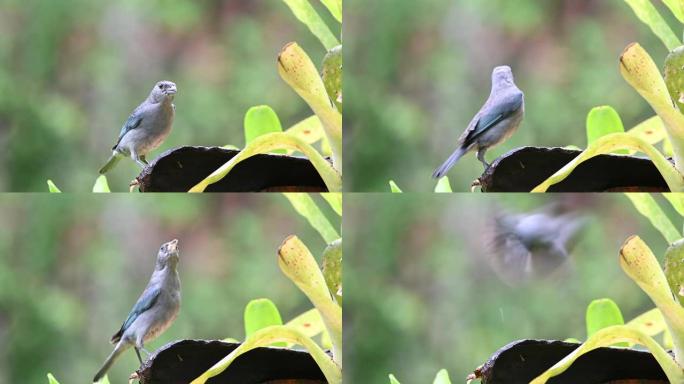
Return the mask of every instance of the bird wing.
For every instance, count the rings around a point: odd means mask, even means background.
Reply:
[[[464,134],[463,143],[463,147],[467,147],[474,143],[478,137],[489,129],[519,110],[523,102],[523,96],[521,92],[517,92],[512,95],[498,102],[495,107],[489,107],[485,105],[472,121]]]
[[[138,317],[141,314],[153,307],[157,300],[161,292],[161,288],[155,288],[151,289],[146,289],[138,300],[120,329],[114,336],[113,334],[111,341],[114,343],[119,341],[124,332]]]
[[[138,127],[141,123],[143,119],[143,114],[141,108],[139,107],[132,113],[122,127],[117,142],[112,149],[116,148],[125,134],[134,129]]]

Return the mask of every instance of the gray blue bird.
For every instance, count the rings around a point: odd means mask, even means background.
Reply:
[[[494,69],[492,75],[492,88],[489,98],[470,123],[459,139],[457,149],[433,174],[433,178],[441,178],[452,168],[461,157],[471,151],[476,150],[478,159],[486,168],[490,166],[485,159],[485,154],[488,149],[502,142],[511,136],[517,129],[522,121],[524,114],[524,93],[515,85],[511,68],[507,66],[499,66]]]
[[[112,148],[113,152],[106,164],[100,169],[99,173],[104,174],[114,167],[122,157],[130,157],[144,168],[148,164],[145,157],[151,151],[159,147],[171,131],[175,113],[174,97],[177,92],[176,84],[169,81],[159,81],[154,87],[145,101],[136,108],[126,121],[121,129],[117,143]]]
[[[163,244],[159,250],[154,271],[147,286],[121,327],[119,331],[112,336],[111,341],[116,346],[92,381],[97,382],[102,379],[115,361],[122,353],[132,347],[134,348],[142,366],[142,360],[139,350],[144,350],[144,343],[152,340],[168,329],[177,316],[180,308],[180,281],[177,269],[179,258],[178,240],[175,239],[167,243]]]
[[[542,278],[548,276],[569,262],[569,254],[577,241],[578,236],[585,224],[585,219],[574,212],[564,213],[555,213],[556,206],[548,206],[534,212],[521,214],[510,214],[501,212],[494,217],[493,230],[491,245],[492,256],[490,260],[495,271],[502,279],[512,285],[534,278]]]

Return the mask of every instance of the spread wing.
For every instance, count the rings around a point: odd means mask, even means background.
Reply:
[[[114,335],[112,337],[111,341],[114,343],[118,342],[125,331],[138,317],[138,316],[151,308],[157,301],[161,291],[158,287],[153,289],[146,289],[141,296],[129,314],[127,318],[124,322],[120,330]]]
[[[497,102],[496,106],[491,107],[486,104],[470,123],[462,139],[463,147],[468,147],[483,133],[503,120],[504,120],[521,108],[523,101],[523,97],[522,93],[516,93]]]
[[[116,148],[125,134],[134,129],[138,127],[141,123],[143,119],[143,115],[141,109],[142,108],[137,108],[129,117],[122,127],[117,142],[112,149]]]

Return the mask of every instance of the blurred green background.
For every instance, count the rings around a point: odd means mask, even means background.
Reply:
[[[393,372],[401,383],[431,383],[439,369],[447,368],[454,383],[463,382],[468,374],[488,359],[496,350],[513,341],[526,338],[547,339],[586,338],[585,317],[586,306],[593,300],[606,297],[615,299],[627,321],[653,307],[647,296],[621,270],[618,261],[618,249],[629,236],[638,234],[661,260],[667,245],[663,237],[636,210],[625,196],[578,195],[534,196],[520,194],[498,195],[400,195],[388,196],[352,194],[345,197],[345,263],[346,307],[344,316],[346,351],[345,380],[351,383],[388,383],[387,375]],[[571,267],[562,273],[516,286],[505,285],[494,272],[489,262],[488,242],[485,235],[491,228],[491,215],[497,208],[516,213],[528,212],[552,203],[587,217],[584,232],[571,255]],[[658,197],[660,203],[678,228],[682,222],[665,199]]]
[[[84,0],[5,0],[0,3],[0,191],[47,191],[46,179],[50,178],[64,191],[90,191],[100,166],[107,160],[122,125],[134,108],[146,98],[155,83],[161,79],[177,82],[179,92],[175,100],[177,111],[173,131],[163,145],[148,157],[148,161],[171,147],[186,145],[244,145],[243,118],[248,107],[267,103],[279,113],[284,129],[311,115],[309,108],[277,75],[276,57],[286,42],[297,41],[316,63],[320,63],[326,50],[281,0],[214,0],[200,1],[126,0],[111,2]],[[108,176],[113,190],[123,191],[141,169],[131,161],[124,161]],[[313,3],[319,11],[325,8],[317,1]],[[329,12],[318,12],[328,21]]]
[[[491,70],[497,65],[506,64],[512,66],[517,85],[526,93],[526,117],[519,131],[510,140],[487,153],[490,162],[501,154],[521,146],[586,146],[585,120],[590,108],[601,105],[613,105],[621,115],[627,129],[654,114],[648,105],[621,77],[618,70],[618,56],[630,42],[637,41],[662,65],[668,51],[622,0],[427,0],[417,3],[411,0],[347,0],[345,4],[346,62],[345,90],[347,102],[345,118],[345,144],[347,167],[345,191],[389,191],[388,180],[394,179],[404,191],[431,191],[436,183],[430,179],[432,173],[454,150],[459,136],[489,95]],[[454,190],[465,191],[484,169],[472,153],[462,159],[449,175]],[[660,1],[655,2],[673,27],[678,25],[670,12]]]
[[[243,309],[250,300],[265,297],[275,301],[285,322],[312,307],[309,301],[281,272],[277,264],[276,249],[287,236],[296,233],[318,258],[326,245],[318,233],[294,210],[284,196],[228,195],[223,197],[173,195],[157,196],[111,196],[106,198],[94,196],[5,195],[0,198],[0,383],[47,383],[46,374],[51,371],[62,383],[88,383],[113,348],[108,340],[118,329],[146,285],[153,269],[158,247],[165,242],[178,237],[181,257],[179,270],[182,288],[181,313],[169,330],[146,347],[151,352],[170,341],[181,339],[201,339],[244,338]],[[123,383],[139,365],[133,350],[123,355],[110,372],[111,383]],[[339,227],[339,218],[319,196],[314,198],[335,227]]]

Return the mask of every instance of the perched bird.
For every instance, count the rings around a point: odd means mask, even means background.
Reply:
[[[524,112],[524,93],[515,85],[511,68],[507,66],[499,66],[494,69],[492,75],[492,88],[489,98],[470,123],[459,139],[457,149],[433,174],[433,178],[442,178],[462,156],[471,151],[476,149],[478,160],[484,164],[486,169],[489,165],[484,158],[487,150],[505,140],[512,135],[519,126],[523,118]]]
[[[173,121],[175,113],[174,97],[177,92],[176,84],[169,81],[160,81],[154,87],[145,101],[136,108],[126,121],[122,128],[117,142],[114,146],[112,155],[105,165],[100,169],[99,173],[104,174],[114,167],[122,157],[130,157],[144,168],[147,164],[145,156],[151,151],[159,147],[171,131]]]
[[[531,213],[518,214],[500,213],[495,216],[493,225],[492,248],[492,266],[499,276],[508,283],[515,284],[528,279],[547,276],[565,264],[569,259],[569,253],[574,246],[578,235],[584,225],[585,219],[573,212],[559,214],[552,211],[552,207],[546,207]]]
[[[134,347],[139,360],[142,366],[142,361],[139,350],[144,350],[144,343],[153,339],[168,329],[177,316],[180,308],[180,281],[177,269],[179,259],[178,240],[175,239],[167,243],[163,244],[159,250],[154,271],[147,286],[121,327],[119,331],[112,336],[111,341],[116,346],[92,381],[97,383],[106,373],[118,357],[130,347]]]

